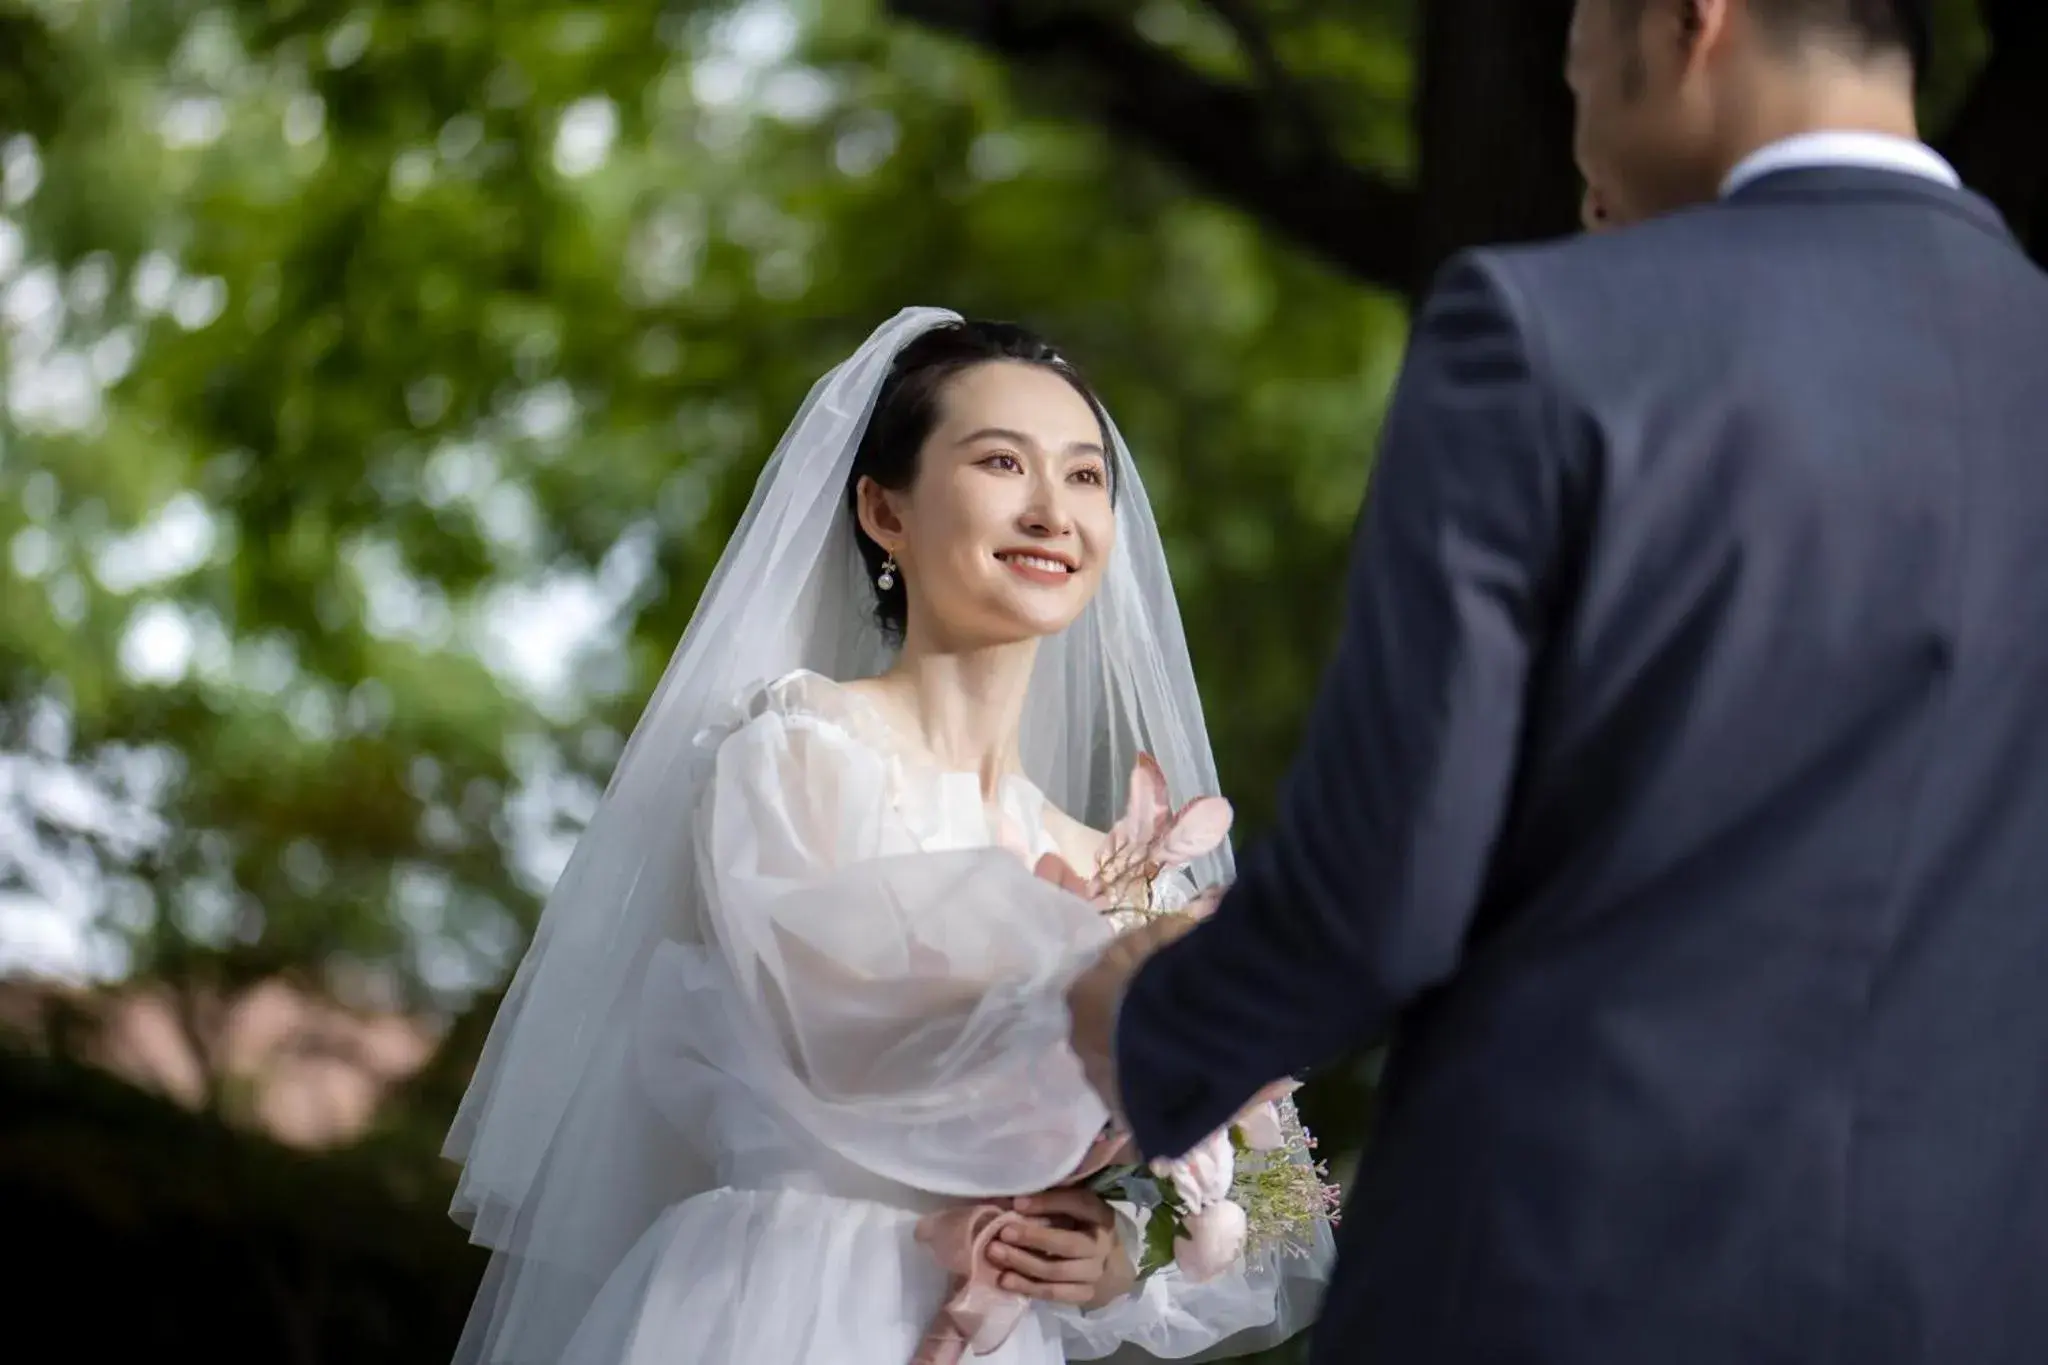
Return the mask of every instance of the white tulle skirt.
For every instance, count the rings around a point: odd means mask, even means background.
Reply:
[[[700,1195],[671,1208],[652,1226],[607,1282],[564,1356],[564,1365],[906,1365],[947,1294],[948,1277],[913,1239],[918,1212],[893,1205],[792,1189],[764,1191],[726,1189]],[[1026,1316],[998,1354],[974,1358],[977,1365],[1057,1365],[1065,1359],[1057,1326],[1036,1313]]]

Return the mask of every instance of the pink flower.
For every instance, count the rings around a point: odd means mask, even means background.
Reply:
[[[1183,1219],[1183,1235],[1174,1241],[1174,1261],[1185,1278],[1196,1283],[1212,1280],[1234,1266],[1242,1252],[1248,1235],[1248,1216],[1239,1205],[1225,1198]]]
[[[1223,797],[1198,797],[1176,812],[1171,806],[1164,772],[1149,754],[1139,754],[1132,774],[1125,813],[1110,829],[1095,874],[1087,884],[1091,898],[1100,908],[1151,908],[1153,883],[1164,873],[1185,866],[1219,846],[1227,836],[1235,813]]]
[[[1153,1167],[1155,1173],[1170,1178],[1181,1203],[1189,1214],[1197,1213],[1214,1204],[1227,1199],[1235,1175],[1234,1154],[1226,1130],[1213,1134],[1177,1161],[1158,1160]]]
[[[1239,1133],[1248,1148],[1261,1152],[1277,1150],[1285,1146],[1286,1140],[1277,1107],[1273,1102],[1266,1102],[1255,1106],[1241,1115],[1236,1124]]]

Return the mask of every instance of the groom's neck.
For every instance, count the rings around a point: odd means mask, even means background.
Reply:
[[[1823,48],[1759,65],[1728,90],[1718,140],[1721,177],[1755,151],[1790,137],[1824,131],[1867,132],[1909,139],[1919,138],[1910,65],[1902,58],[1860,56],[1853,59]]]

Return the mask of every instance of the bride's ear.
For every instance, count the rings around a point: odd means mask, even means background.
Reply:
[[[857,517],[862,530],[886,552],[893,555],[900,550],[904,536],[904,525],[897,502],[900,495],[884,488],[871,477],[863,476],[858,483],[856,494]]]

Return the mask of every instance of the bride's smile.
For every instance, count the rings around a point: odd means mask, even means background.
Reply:
[[[1058,587],[1067,586],[1079,567],[1070,559],[1057,553],[1023,551],[1000,551],[995,557],[1028,582]]]

